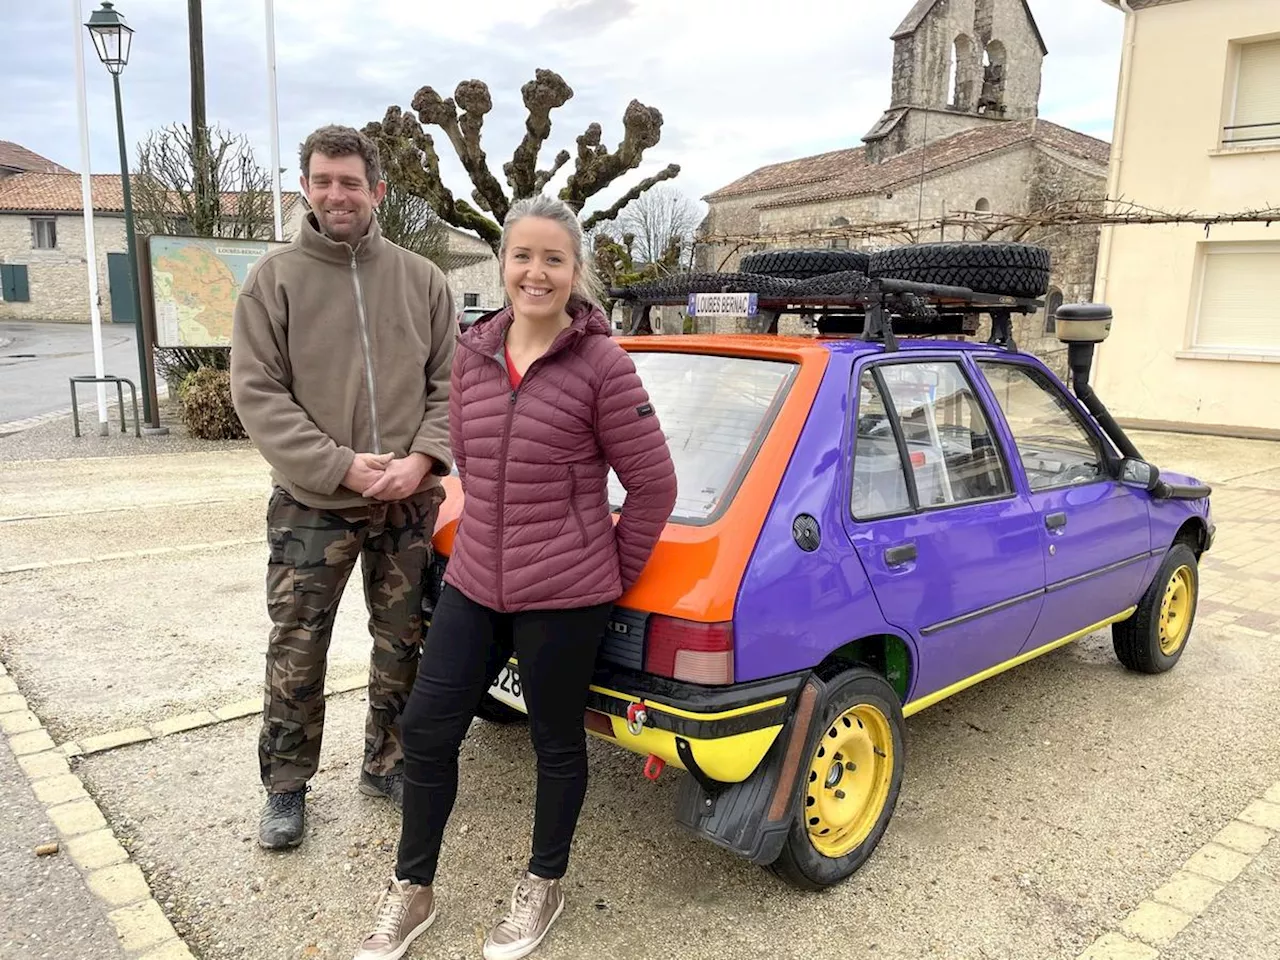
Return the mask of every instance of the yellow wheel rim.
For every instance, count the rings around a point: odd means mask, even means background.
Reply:
[[[803,813],[812,845],[823,856],[837,858],[848,854],[868,838],[879,819],[888,799],[895,760],[890,722],[879,709],[868,704],[860,704],[851,708],[835,720],[824,733],[817,747],[807,781]]]
[[[1189,566],[1183,565],[1175,570],[1167,583],[1159,614],[1159,642],[1162,653],[1167,656],[1175,654],[1183,645],[1188,635],[1195,588],[1194,574]]]

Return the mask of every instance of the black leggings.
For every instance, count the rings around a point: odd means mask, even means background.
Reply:
[[[537,760],[537,792],[530,872],[548,879],[562,878],[567,868],[571,843],[586,792],[587,768],[584,710],[599,643],[613,605],[502,614],[474,602],[447,584],[433,612],[414,687],[400,722],[405,753],[403,814],[396,877],[423,885],[433,883],[444,831],[456,798],[459,748],[482,697],[515,649]]]

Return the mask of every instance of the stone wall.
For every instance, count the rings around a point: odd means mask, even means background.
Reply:
[[[461,310],[465,303],[465,294],[472,293],[478,296],[477,306],[493,309],[501,308],[505,302],[498,261],[489,245],[478,237],[447,226],[448,253],[458,255],[457,266],[452,266],[444,271],[457,308]]]
[[[30,219],[26,214],[0,214],[0,263],[28,265],[29,302],[0,302],[0,319],[37,321],[90,322],[87,273],[84,260],[85,242],[83,215],[60,215],[55,218],[56,248],[51,250],[33,249]],[[107,267],[107,253],[126,253],[126,231],[123,217],[99,213],[94,216],[95,249],[98,266],[99,301],[102,320],[107,323],[112,315]]]

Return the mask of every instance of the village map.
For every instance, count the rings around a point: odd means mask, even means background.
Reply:
[[[153,305],[156,324],[156,345],[162,347],[230,347],[235,301],[252,265],[275,244],[261,241],[213,239],[175,236],[152,236],[150,242]]]

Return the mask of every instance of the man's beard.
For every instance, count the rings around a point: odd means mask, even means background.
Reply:
[[[329,220],[329,215],[326,211],[317,210],[317,220],[323,233],[331,239],[341,242],[355,241],[363,238],[371,225],[372,215],[363,221],[351,220],[348,227],[334,229]],[[345,229],[350,232],[340,232]]]

